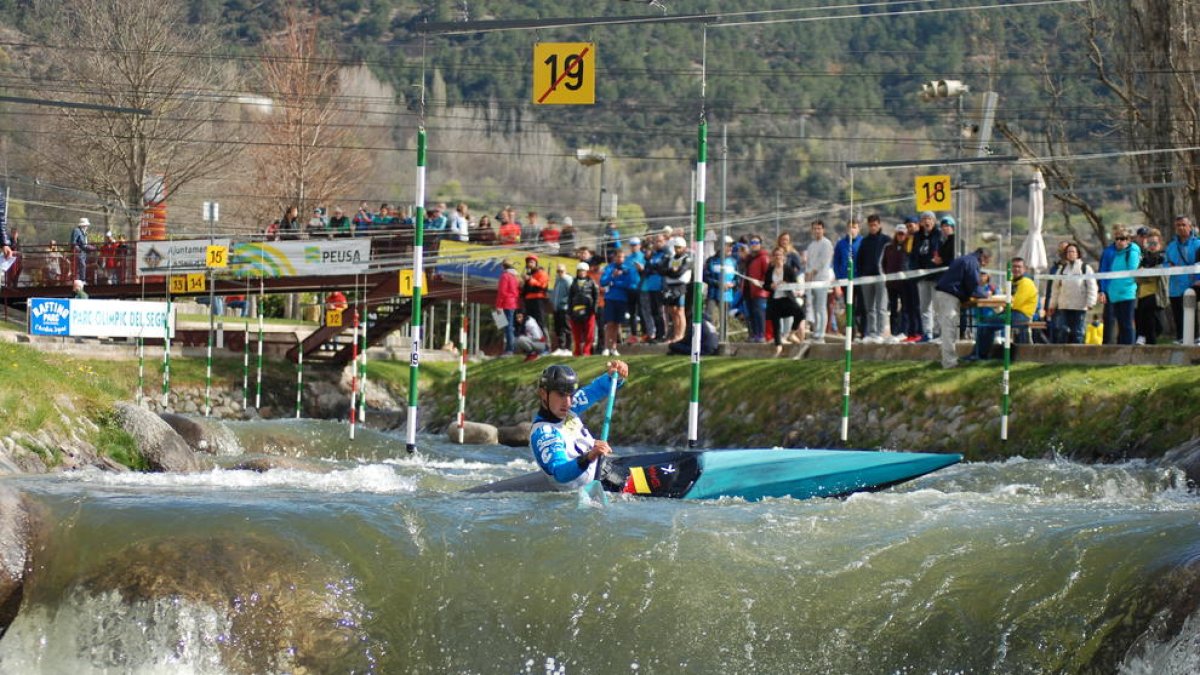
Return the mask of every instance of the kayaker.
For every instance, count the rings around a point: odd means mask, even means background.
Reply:
[[[607,399],[611,386],[611,377],[614,372],[618,377],[618,386],[623,386],[628,374],[628,365],[619,359],[607,362],[606,372],[582,389],[578,389],[578,376],[572,368],[562,364],[551,365],[542,371],[538,384],[539,409],[534,418],[530,434],[530,444],[535,460],[552,485],[561,490],[573,490],[584,486],[596,478],[598,459],[612,452],[607,442],[593,437],[579,416],[590,407]]]

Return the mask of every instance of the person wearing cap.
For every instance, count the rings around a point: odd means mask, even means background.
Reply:
[[[504,356],[513,354],[515,339],[514,326],[516,310],[520,307],[520,282],[517,272],[513,263],[507,259],[502,261],[502,269],[498,283],[495,304],[496,310],[502,312],[506,320],[504,328]]]
[[[522,289],[522,297],[526,314],[537,322],[544,330],[546,326],[544,306],[548,298],[550,282],[549,275],[539,264],[539,260],[536,254],[530,253],[525,258],[526,265]]]
[[[571,328],[569,324],[569,303],[570,289],[573,279],[565,264],[559,263],[556,268],[556,274],[554,284],[550,296],[550,305],[553,311],[555,348],[555,355],[569,355],[571,342]]]
[[[934,260],[941,246],[941,233],[934,227],[937,216],[931,211],[925,211],[920,214],[919,225],[911,247],[911,255],[910,268],[914,270],[925,270],[935,268],[939,266]],[[922,321],[922,341],[931,341],[935,332],[934,311],[934,291],[937,285],[938,275],[928,274],[917,279],[916,284]]]
[[[706,305],[705,312],[711,317],[721,317],[721,306],[723,302],[727,311],[733,307],[733,289],[736,285],[736,277],[737,261],[732,254],[733,239],[729,236],[724,236],[722,250],[707,258],[704,264],[703,280],[706,286]]]
[[[578,356],[590,356],[593,352],[596,310],[599,297],[599,291],[596,281],[590,276],[590,266],[588,262],[581,261],[576,264],[576,272],[568,293],[568,309],[573,345],[573,355]]]
[[[312,214],[307,226],[307,230],[310,234],[317,235],[324,233],[327,226],[323,211],[320,207],[314,207]]]
[[[956,258],[956,243],[955,239],[956,221],[952,216],[947,215],[942,217],[940,221],[940,229],[941,241],[934,259],[935,264],[939,266],[947,266]]]
[[[749,336],[748,341],[754,343],[761,343],[765,341],[766,327],[766,306],[770,293],[764,288],[770,263],[770,256],[763,246],[762,237],[756,233],[750,235],[748,240],[749,248],[744,295],[747,307]]]
[[[919,325],[920,320],[917,306],[916,287],[908,280],[896,279],[887,281],[889,325],[893,342],[912,341],[920,338],[920,331],[910,331],[909,326]],[[892,241],[885,247],[882,262],[882,270],[884,274],[893,274],[909,271],[909,258],[907,252],[908,230],[905,224],[895,226]]]
[[[82,216],[71,234],[71,243],[73,251],[73,279],[84,281],[87,277],[87,261],[88,253],[95,250],[95,246],[89,243],[88,238],[89,219]]]
[[[823,220],[817,219],[810,224],[811,239],[806,249],[805,280],[810,283],[829,283],[835,280],[832,264],[834,249],[832,242],[826,237],[826,227]],[[806,291],[807,314],[813,328],[812,341],[823,342],[828,328],[829,310],[828,302],[831,288],[827,286],[816,288],[809,287]]]
[[[559,364],[549,366],[539,375],[538,388],[539,409],[533,418],[529,442],[535,460],[549,482],[555,489],[567,491],[579,489],[598,478],[599,459],[611,453],[611,449],[605,440],[594,438],[579,415],[592,406],[606,401],[612,390],[612,378],[616,376],[618,389],[623,386],[628,377],[628,366],[624,361],[613,360],[606,364],[606,371],[582,389],[578,389],[578,376],[570,366]]]
[[[604,289],[604,355],[619,355],[618,348],[620,344],[620,325],[625,319],[629,306],[629,290],[637,288],[640,278],[637,270],[626,258],[624,250],[617,250],[612,254],[612,258],[601,274],[600,287]]]
[[[692,278],[692,257],[688,249],[687,241],[682,236],[675,236],[670,242],[673,253],[662,272],[664,279],[663,299],[672,325],[670,343],[683,339],[687,326],[685,307],[689,306],[688,299],[689,288]]]
[[[1190,217],[1180,214],[1174,220],[1173,226],[1175,235],[1166,246],[1163,263],[1164,267],[1181,267],[1195,264],[1200,261],[1200,237],[1196,236]],[[1176,340],[1181,342],[1183,337],[1183,297],[1188,288],[1196,288],[1196,292],[1200,295],[1200,276],[1193,274],[1168,276],[1168,296],[1176,331]]]
[[[574,227],[572,218],[567,216],[562,219],[559,237],[559,250],[565,253],[569,253],[577,247],[576,235],[576,231]]]
[[[638,285],[633,288],[627,290],[627,301],[629,336],[628,340],[631,344],[640,341],[644,342],[648,340],[648,332],[645,323],[641,321],[640,306],[640,293],[641,277],[645,273],[646,259],[642,246],[641,238],[636,236],[628,239],[627,244],[629,249],[625,255],[626,264],[630,265],[637,271],[639,278]]]
[[[982,268],[991,261],[991,250],[984,248],[980,248],[975,251],[956,260],[937,282],[934,298],[938,319],[942,328],[941,335],[941,364],[943,368],[955,368],[959,362],[956,350],[956,337],[959,321],[959,314],[962,304],[970,300],[980,285],[980,273]]]

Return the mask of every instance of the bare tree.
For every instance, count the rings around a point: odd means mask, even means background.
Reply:
[[[354,176],[367,162],[363,152],[356,150],[349,122],[361,116],[340,99],[339,66],[327,43],[320,40],[317,21],[292,5],[284,10],[285,24],[281,32],[266,43],[261,63],[262,93],[273,100],[273,112],[261,124],[260,142],[253,151],[260,186],[275,199],[264,203],[258,217],[263,220],[291,205],[299,206],[303,215],[311,206],[326,204],[334,198],[348,193]]]
[[[236,153],[238,146],[235,133],[224,129],[218,134],[226,93],[233,80],[208,51],[218,42],[202,27],[188,25],[183,0],[48,0],[39,6],[46,28],[44,58],[30,61],[42,93],[48,99],[63,99],[150,111],[149,115],[61,108],[50,121],[55,134],[39,147],[40,170],[89,190],[116,213],[133,237],[147,199],[146,189],[162,176],[159,198],[167,200],[186,184],[219,171]]]

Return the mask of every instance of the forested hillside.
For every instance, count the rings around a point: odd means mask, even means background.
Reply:
[[[320,17],[320,35],[332,61],[345,67],[364,66],[390,90],[400,113],[393,118],[395,147],[411,150],[412,127],[422,121],[431,131],[431,193],[446,199],[469,198],[487,209],[509,199],[555,212],[587,209],[583,195],[593,174],[574,166],[569,176],[563,168],[576,148],[593,147],[608,153],[608,187],[652,216],[680,215],[689,207],[687,176],[695,157],[696,125],[703,111],[710,124],[710,212],[721,207],[717,168],[724,155],[723,131],[728,133],[728,211],[745,216],[782,210],[814,212],[849,199],[846,162],[974,155],[981,91],[999,93],[997,116],[1044,151],[1039,134],[1049,123],[1060,126],[1063,136],[1094,151],[1118,145],[1121,139],[1106,139],[1102,116],[1088,114],[1106,94],[1091,82],[1081,40],[1075,38],[1073,8],[1061,5],[1011,7],[898,1],[838,9],[813,1],[808,9],[775,0],[745,0],[738,2],[663,0],[661,7],[628,1],[476,0],[317,0],[299,7]],[[187,22],[216,32],[222,58],[250,73],[263,48],[284,27],[287,4],[268,0],[187,0]],[[531,53],[538,42],[591,41],[597,45],[597,102],[591,106],[536,106],[531,103]],[[718,13],[724,22],[704,29],[697,23],[655,23],[507,31],[464,35],[424,35],[415,29],[423,23],[566,17],[658,16]],[[897,199],[895,212],[907,210],[902,196],[912,193],[912,173],[860,173],[855,182],[855,198]],[[409,182],[404,161],[395,156],[370,170],[384,174],[362,182],[373,186],[344,197],[404,199]],[[979,209],[999,214],[1008,211],[1010,174],[1006,170],[977,171]],[[35,39],[45,33],[45,16],[35,3],[0,1],[0,18]],[[924,81],[961,79],[973,92],[959,99],[923,100],[918,94]],[[1043,90],[1047,69],[1065,80],[1063,98],[1052,106]],[[473,154],[484,156],[502,154],[499,170],[489,163],[484,178],[468,175]],[[1014,151],[998,133],[989,144],[994,154]],[[559,195],[551,191],[554,175],[572,184]],[[254,77],[243,77],[242,90],[256,91]],[[1112,165],[1092,172],[1102,178]]]

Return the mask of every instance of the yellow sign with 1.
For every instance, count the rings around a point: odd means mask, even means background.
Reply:
[[[952,211],[951,190],[951,183],[950,176],[944,175],[929,175],[927,176],[918,176],[915,181],[915,202],[917,211]]]
[[[414,293],[414,278],[413,269],[399,270],[398,289],[398,295],[406,297],[411,297]],[[422,288],[427,288],[427,277],[423,272],[422,279]]]
[[[343,327],[343,310],[339,309],[327,309],[325,313],[325,325],[328,327]]]
[[[169,282],[168,289],[170,294],[183,294],[187,292],[187,285],[188,280],[187,275],[171,275],[169,278]]]
[[[533,91],[532,96],[534,104],[578,104],[589,105],[595,103],[596,43],[536,43],[533,52]]]

